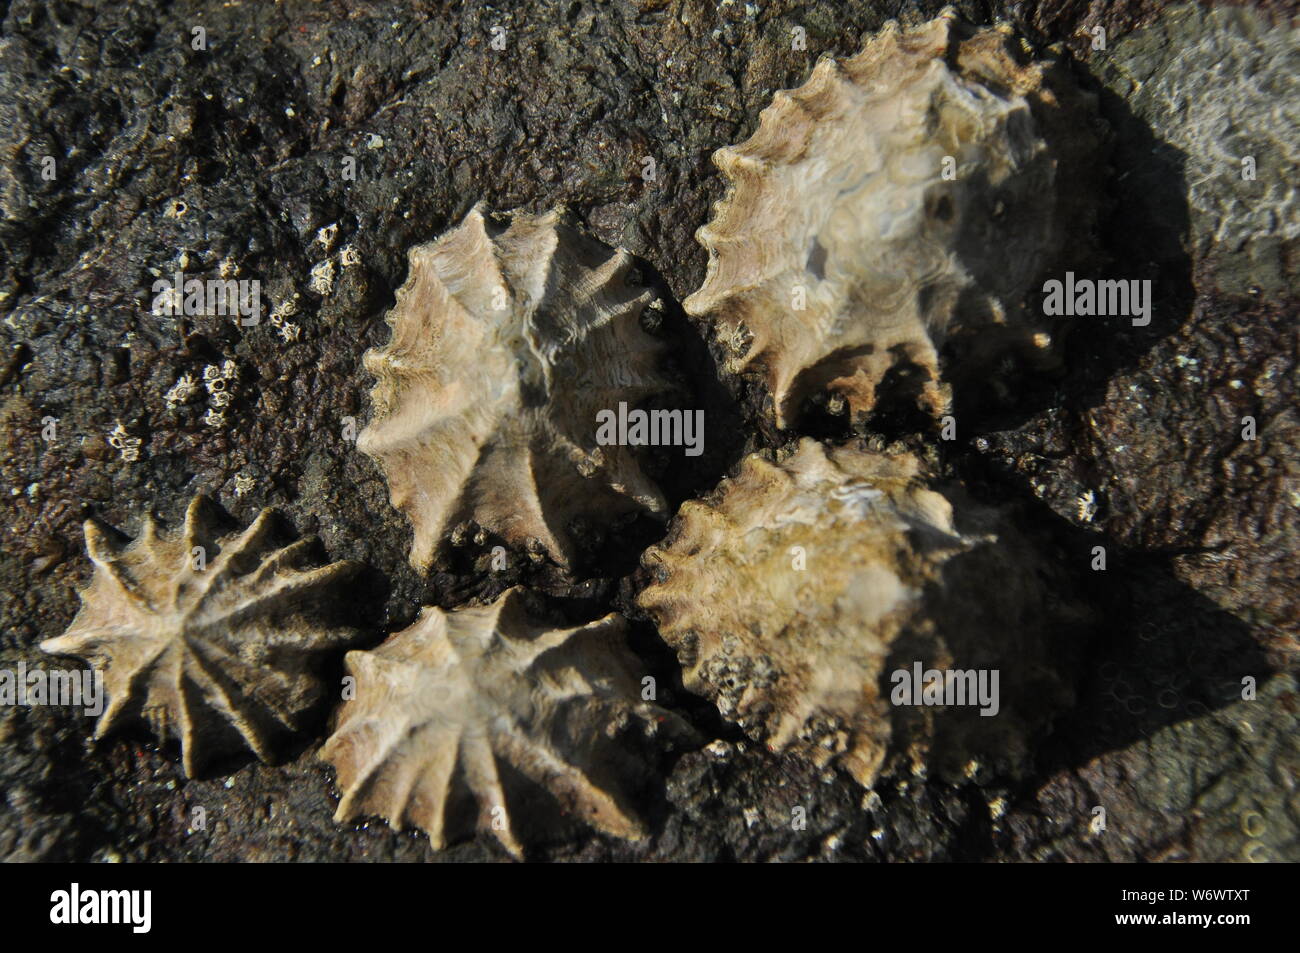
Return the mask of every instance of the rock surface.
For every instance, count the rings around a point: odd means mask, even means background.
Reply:
[[[1057,721],[1028,780],[976,774],[962,784],[895,775],[865,795],[856,783],[754,745],[681,687],[674,657],[634,606],[640,554],[663,530],[636,527],[610,545],[589,577],[529,563],[487,573],[465,560],[423,577],[407,564],[411,528],[389,505],[381,472],[353,443],[368,415],[362,353],[389,340],[383,316],[406,277],[406,251],[458,223],[475,203],[540,212],[564,203],[596,238],[639,256],[644,279],[668,300],[659,333],[703,394],[710,432],[699,460],[663,455],[646,463],[673,510],[717,484],[746,451],[774,449],[756,426],[762,407],[716,383],[715,358],[677,305],[703,281],[707,256],[692,237],[725,187],[709,156],[751,134],[775,90],[803,84],[821,53],[849,56],[895,13],[914,24],[937,14],[940,3],[724,3],[694,0],[446,5],[376,0],[84,5],[13,0],[0,13],[0,485],[7,497],[0,567],[0,669],[49,664],[36,646],[69,626],[88,575],[79,524],[93,516],[136,536],[143,511],[176,523],[192,495],[206,491],[243,524],[272,504],[336,558],[366,562],[356,604],[374,637],[409,626],[422,604],[452,609],[525,583],[549,597],[559,622],[577,627],[616,610],[633,616],[631,644],[665,705],[714,740],[666,765],[664,790],[637,804],[651,834],[636,844],[585,831],[538,837],[538,856],[560,859],[1157,859],[1300,860],[1296,732],[1300,511],[1294,210],[1294,67],[1270,50],[1294,50],[1279,4],[1168,7],[1148,2],[958,3],[958,12],[977,26],[1001,15],[1033,43],[1063,42],[1115,135],[1098,274],[1154,281],[1156,308],[1147,328],[1087,322],[1066,340],[1060,375],[1012,374],[954,409],[957,439],[930,446],[938,469],[990,504],[1015,504],[1022,524],[1098,614],[1075,672],[1076,704]],[[326,725],[283,767],[238,762],[218,776],[187,780],[177,755],[141,731],[90,742],[90,721],[64,708],[0,706],[0,857],[33,860],[506,859],[489,837],[434,852],[424,835],[334,825],[329,770],[314,757]],[[154,315],[154,282],[175,274],[261,280],[265,315],[255,327],[222,315]],[[1214,67],[1220,50],[1235,64],[1258,63],[1258,87]],[[874,421],[888,439],[923,443],[909,419]],[[1087,568],[1096,545],[1108,551],[1104,573]],[[1245,150],[1257,159],[1254,181],[1240,178]],[[832,419],[814,437],[846,437]],[[1107,29],[1105,49],[1092,49],[1094,26]]]

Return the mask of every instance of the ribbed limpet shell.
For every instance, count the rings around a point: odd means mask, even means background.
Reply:
[[[453,528],[470,522],[516,546],[547,554],[558,564],[569,567],[576,553],[575,518],[607,524],[629,513],[665,514],[664,498],[627,447],[597,445],[597,413],[637,404],[670,388],[657,369],[665,347],[640,328],[639,317],[653,293],[628,282],[634,261],[626,251],[610,249],[564,224],[558,210],[539,216],[517,213],[508,227],[496,226],[477,205],[461,224],[430,243],[411,249],[409,276],[386,320],[394,331],[388,345],[365,353],[365,367],[376,377],[373,420],[359,435],[357,447],[380,463],[388,482],[392,504],[409,518],[415,530],[409,560],[426,571]]]
[[[759,382],[770,401],[765,421],[779,430],[796,427],[809,400],[843,403],[855,421],[871,411],[890,392],[936,415],[944,413],[962,377],[987,371],[1010,350],[1050,363],[1053,329],[1025,303],[1043,275],[1061,263],[1083,263],[1096,215],[1100,137],[1094,97],[1083,94],[1060,62],[1024,61],[1004,30],[963,28],[950,10],[922,26],[904,30],[892,22],[851,59],[821,59],[805,86],[777,93],[749,141],[718,150],[713,159],[729,181],[729,189],[697,236],[710,255],[703,285],[683,303],[688,313],[703,320],[720,345],[726,372]]]
[[[109,701],[95,728],[97,738],[140,716],[161,739],[178,738],[186,774],[192,776],[214,758],[248,748],[264,761],[274,761],[276,743],[303,730],[329,694],[319,674],[328,654],[354,643],[362,633],[330,621],[322,609],[363,567],[350,560],[316,568],[301,568],[315,541],[307,537],[282,548],[271,548],[273,513],[267,509],[244,531],[219,537],[213,527],[210,504],[200,495],[190,503],[181,533],[166,537],[148,515],[140,539],[118,547],[95,521],[85,523],[86,549],[96,568],[89,584],[81,593],[82,607],[66,633],[40,643],[43,652],[84,657],[103,673]]]

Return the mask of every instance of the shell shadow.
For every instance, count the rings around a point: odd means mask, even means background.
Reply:
[[[1185,248],[1190,222],[1185,175],[1186,157],[1182,151],[1164,140],[1115,93],[1093,81],[1101,113],[1111,125],[1113,137],[1108,195],[1096,197],[1109,207],[1099,226],[1096,272],[1077,277],[1151,281],[1152,310],[1149,324],[1140,328],[1119,317],[1079,317],[1069,330],[1060,352],[1060,370],[1049,375],[1018,364],[984,382],[970,381],[954,395],[954,414],[965,436],[996,430],[1014,429],[1041,412],[1064,402],[1086,405],[1101,396],[1109,379],[1122,370],[1131,368],[1160,340],[1175,331],[1190,314],[1195,297],[1191,260]],[[1032,294],[1029,307],[1042,309],[1043,293]],[[1042,278],[1064,278],[1055,272]]]

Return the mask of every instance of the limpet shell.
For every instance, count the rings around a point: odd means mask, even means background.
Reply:
[[[1052,363],[1053,329],[1025,303],[1028,295],[1058,262],[1083,263],[1095,223],[1100,135],[1094,97],[1080,91],[1062,63],[1023,60],[1003,29],[967,30],[949,10],[922,26],[904,30],[891,22],[850,59],[821,59],[806,85],[776,94],[751,139],[713,155],[730,187],[697,237],[710,253],[706,279],[683,304],[716,337],[726,373],[758,382],[769,400],[764,422],[780,431],[797,426],[809,400],[833,400],[858,422],[888,395],[917,405],[934,416],[947,412],[953,386],[1014,350],[1040,364]]]
[[[419,570],[428,570],[445,538],[458,526],[470,522],[518,547],[548,554],[559,565],[569,567],[578,550],[572,524],[579,518],[605,525],[631,512],[665,516],[665,500],[628,447],[596,444],[596,415],[626,402],[631,407],[670,388],[658,368],[665,346],[641,329],[638,318],[653,294],[628,282],[633,260],[626,251],[610,249],[564,224],[559,211],[536,216],[518,213],[504,230],[475,205],[463,222],[433,242],[411,249],[409,276],[386,319],[394,331],[388,345],[365,353],[365,368],[376,377],[373,420],[358,436],[358,447],[378,462],[387,478],[392,504],[410,519],[414,532],[409,561]]]
[[[321,607],[363,568],[357,561],[336,562],[320,568],[299,568],[315,541],[305,537],[283,548],[269,548],[273,527],[272,510],[265,510],[242,532],[217,537],[206,498],[198,496],[190,503],[181,533],[163,536],[151,516],[145,516],[141,537],[128,545],[118,547],[94,520],[85,523],[86,547],[95,569],[74,622],[63,634],[40,643],[43,652],[83,657],[103,672],[109,703],[96,724],[96,739],[139,715],[161,739],[179,739],[185,773],[192,777],[210,760],[245,748],[271,763],[278,740],[301,732],[328,697],[319,673],[327,655],[355,642],[362,633],[324,620]]]

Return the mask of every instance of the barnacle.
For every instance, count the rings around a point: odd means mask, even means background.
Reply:
[[[501,766],[507,765],[547,790],[569,811],[617,838],[639,839],[644,829],[626,805],[621,786],[626,759],[613,740],[622,726],[637,718],[651,734],[664,726],[675,733],[688,731],[675,715],[641,700],[633,659],[623,643],[624,622],[617,613],[576,628],[557,629],[531,621],[518,588],[509,590],[491,605],[453,611],[425,608],[412,626],[395,634],[373,651],[347,653],[345,665],[355,682],[355,697],[343,704],[336,729],[320,755],[336,767],[341,797],[336,820],[377,813],[399,829],[408,821],[426,831],[435,847],[444,847],[455,795],[465,791],[478,802],[479,827],[491,831],[513,855],[523,856]]]
[[[706,279],[684,303],[688,313],[706,320],[723,352],[726,372],[759,381],[772,401],[768,422],[781,429],[795,426],[806,400],[825,397],[844,402],[857,420],[889,395],[909,398],[931,413],[942,413],[961,378],[985,370],[1011,347],[1043,363],[1050,361],[1042,315],[1031,316],[1023,305],[1036,280],[1066,254],[1081,262],[1095,217],[1098,135],[1095,102],[1076,88],[1061,63],[1020,62],[1003,30],[967,31],[947,10],[936,19],[908,31],[891,22],[852,59],[819,61],[805,86],[777,93],[749,141],[716,151],[714,161],[729,180],[729,190],[697,237],[710,253]],[[941,384],[940,353],[950,372]]]
[[[41,642],[43,652],[79,656],[103,671],[109,702],[96,726],[96,738],[140,715],[160,738],[176,737],[181,745],[185,772],[192,776],[213,758],[247,748],[269,763],[279,740],[302,729],[327,696],[318,672],[326,654],[355,641],[355,630],[319,621],[320,603],[361,568],[358,562],[338,562],[319,568],[298,568],[314,541],[308,537],[268,553],[274,526],[271,510],[264,510],[245,531],[217,537],[203,496],[191,501],[181,533],[163,536],[151,517],[146,516],[141,537],[124,547],[116,546],[94,520],[84,524],[87,551],[95,567],[89,586],[81,592],[82,606],[70,627],[60,636]]]
[[[476,205],[461,224],[433,242],[411,249],[409,276],[386,320],[394,331],[387,346],[367,352],[364,365],[376,378],[373,421],[359,434],[358,447],[378,461],[388,479],[391,501],[414,525],[410,561],[422,571],[431,565],[440,543],[453,527],[469,521],[513,544],[544,550],[566,567],[575,554],[575,518],[613,519],[630,512],[664,513],[664,498],[626,447],[596,445],[596,413],[645,400],[668,387],[656,369],[664,347],[640,328],[637,318],[653,295],[626,282],[633,259],[625,252],[611,250],[562,223],[558,211],[538,216],[516,214],[508,228],[497,227]]]
[[[894,733],[887,674],[915,662],[1001,668],[1004,709],[1000,718],[951,721],[954,735],[981,738],[954,737],[944,754],[945,767],[955,770],[974,753],[1010,761],[1024,754],[1025,717],[1038,724],[1037,705],[1055,705],[1061,687],[1042,664],[1046,651],[1033,624],[1022,623],[1043,605],[1030,550],[1013,539],[1005,546],[989,530],[997,524],[992,513],[968,504],[962,509],[966,532],[958,529],[951,498],[925,486],[921,461],[909,454],[878,454],[845,446],[831,450],[806,437],[789,458],[775,464],[753,454],[708,499],[684,504],[665,543],[647,551],[643,559],[655,580],[638,596],[683,664],[685,686],[714,700],[722,713],[777,750],[794,749],[822,765],[836,762],[864,786],[874,782]],[[936,726],[908,724],[907,733],[916,735],[913,751],[923,758],[936,737]]]

